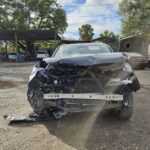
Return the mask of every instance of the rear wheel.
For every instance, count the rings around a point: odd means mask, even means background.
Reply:
[[[139,68],[143,70],[146,68],[146,65],[143,65]]]

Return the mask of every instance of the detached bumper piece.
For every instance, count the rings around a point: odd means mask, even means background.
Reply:
[[[55,93],[56,94],[52,93],[47,93],[49,94],[44,94],[44,99],[48,100],[57,99],[55,100],[62,99],[85,99],[89,100],[89,99],[93,100],[97,100],[110,101],[117,101],[115,102],[119,101],[123,101],[123,95],[115,94],[104,95],[97,93],[92,93],[88,94],[90,93],[86,94],[85,93],[75,94],[69,94]]]
[[[12,124],[27,123],[38,122],[43,121],[47,121],[51,119],[52,119],[52,118],[45,116],[40,116],[34,113],[29,114],[28,116],[24,116],[14,115],[16,116],[9,115],[5,115],[3,116],[4,118],[8,123],[9,124],[11,125]]]

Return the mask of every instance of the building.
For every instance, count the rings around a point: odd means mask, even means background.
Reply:
[[[149,55],[148,54],[148,50],[150,46],[150,41],[144,37],[143,37],[140,35],[135,35],[133,36],[127,37],[120,40],[120,42],[119,51],[124,52],[136,52],[144,55],[145,56]]]

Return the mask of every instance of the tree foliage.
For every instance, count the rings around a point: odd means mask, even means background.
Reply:
[[[60,33],[64,33],[65,29],[66,31],[67,23],[66,18],[66,14],[62,8],[57,4],[56,0],[0,0],[0,13],[1,11],[0,18],[0,29],[19,29],[23,30],[34,29],[54,29],[58,31]]]
[[[93,32],[94,30],[91,25],[87,24],[83,25],[79,28],[80,39],[81,38],[83,40],[88,41],[92,40],[94,33]]]
[[[150,1],[148,0],[122,0],[122,1],[119,6],[119,14],[121,15],[122,27],[122,32],[124,36],[127,36],[135,34],[142,34],[149,35],[150,37],[150,29],[149,31],[150,23]]]
[[[67,26],[67,21],[66,14],[62,7],[58,5],[57,0],[0,0],[0,29],[13,30],[34,30],[52,29],[56,31],[60,34],[64,33],[68,25]],[[26,46],[28,51],[30,51],[34,48],[30,46],[33,45],[31,41],[18,41],[17,44],[16,49],[17,51],[17,47],[26,50]],[[16,45],[16,41],[9,41],[14,45]]]
[[[50,40],[52,41],[38,41],[36,42],[36,46],[40,48],[45,48],[50,49],[48,48],[55,49],[60,45],[60,41],[56,41],[52,40],[54,41]]]
[[[102,33],[100,33],[100,37],[106,37],[111,38],[115,40],[119,40],[120,39],[120,35],[118,34],[112,33],[114,32],[108,32],[110,31],[106,30]]]

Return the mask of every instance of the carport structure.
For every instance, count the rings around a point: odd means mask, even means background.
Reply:
[[[35,56],[36,50],[35,51],[34,42],[37,41],[43,40],[41,41],[47,40],[45,41],[52,40],[61,40],[61,39],[55,30],[0,30],[0,40],[7,41],[9,41],[15,44],[16,46],[16,52],[18,52],[18,47],[24,46],[19,42],[21,40],[26,42],[26,48],[25,48],[26,50],[31,52],[32,56],[36,57]]]
[[[24,51],[31,53],[32,57],[35,58],[36,56],[37,51],[37,47],[34,46],[34,43],[37,41],[46,41],[50,40],[57,41],[55,40],[60,41],[60,44],[70,44],[81,43],[98,42],[103,42],[108,44],[112,47],[118,47],[119,42],[111,38],[106,37],[102,37],[94,39],[90,41],[74,40],[62,40],[60,36],[59,36],[55,30],[56,29],[53,29],[49,30],[0,30],[0,40],[7,41],[9,41],[16,45],[16,52],[17,54],[19,50],[17,49],[21,48],[26,50]],[[20,42],[21,41],[23,42]]]
[[[26,40],[24,41],[28,40],[32,41],[41,40],[60,40],[62,39],[58,36],[57,32],[56,32],[53,30],[0,30],[0,40],[4,40],[15,41],[17,37],[17,40]]]

